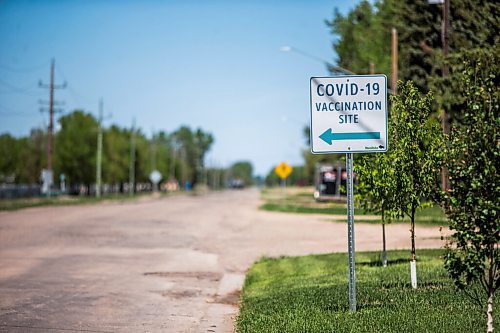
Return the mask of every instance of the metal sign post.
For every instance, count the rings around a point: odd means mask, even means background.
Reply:
[[[388,146],[387,87],[387,79],[385,75],[341,75],[333,77],[311,77],[310,82],[311,126],[311,153],[318,154],[346,153],[347,185],[348,245],[349,293],[349,308],[352,313],[356,311],[355,256],[354,214],[353,175],[353,153],[387,152]]]
[[[353,182],[353,153],[347,153],[346,156],[347,182],[347,204],[348,226],[348,259],[349,281],[349,308],[351,312],[356,312],[356,290],[355,267],[355,250],[354,227],[354,205]]]

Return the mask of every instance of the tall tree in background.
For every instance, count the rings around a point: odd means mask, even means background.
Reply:
[[[170,139],[168,134],[163,131],[158,132],[160,133],[155,134],[151,140],[151,152],[152,156],[151,167],[151,171],[155,169],[159,171],[162,175],[163,179],[168,178],[172,164],[171,162],[172,156],[170,149]]]
[[[461,126],[455,126],[451,132],[447,163],[450,175],[451,189],[446,195],[445,207],[450,223],[450,229],[454,231],[452,236],[453,246],[449,246],[445,259],[445,266],[460,289],[471,291],[473,297],[485,310],[487,321],[487,332],[493,332],[493,296],[500,286],[500,184],[499,180],[500,162],[500,84],[498,75],[500,59],[500,51],[497,47],[470,52],[465,55],[468,60],[461,83],[465,104],[465,112]],[[479,283],[484,294],[475,293],[474,283]]]
[[[333,47],[338,57],[338,65],[360,74],[368,73],[369,61],[374,62],[377,73],[390,74],[390,32],[392,27],[397,28],[399,39],[399,78],[403,81],[412,80],[420,91],[426,92],[432,89],[436,94],[436,100],[441,108],[451,111],[451,121],[463,114],[460,104],[456,104],[457,85],[449,81],[457,82],[452,73],[461,73],[461,60],[456,69],[452,62],[450,69],[451,77],[441,78],[443,63],[441,34],[442,14],[442,5],[432,5],[426,0],[379,0],[372,5],[367,1],[362,1],[345,16],[336,11],[332,20],[327,23],[335,37]],[[480,48],[492,45],[498,45],[500,41],[500,4],[496,1],[489,0],[478,2],[474,0],[452,0],[450,7],[450,32],[449,36],[450,56],[457,55],[460,60],[463,51],[473,48]]]
[[[345,16],[344,16],[336,9],[332,21],[325,22],[331,29],[332,33],[339,37],[333,43],[333,47],[338,57],[337,62],[339,66],[360,74],[367,74],[370,70],[370,63],[374,63],[377,73],[390,73],[390,29],[394,23],[397,1],[389,0],[381,2],[377,2],[373,6],[367,1],[363,1]]]
[[[173,138],[177,143],[181,151],[181,159],[183,159],[182,167],[185,180],[188,180],[195,184],[200,181],[201,173],[203,166],[204,157],[210,148],[214,141],[212,134],[204,132],[202,129],[198,129],[193,132],[188,126],[183,126],[172,134]]]
[[[136,146],[135,171],[136,177],[135,175],[136,182],[141,183],[149,183],[149,175],[151,172],[151,160],[151,143],[140,129],[138,129],[135,134]]]
[[[28,138],[20,138],[18,147],[20,150],[20,158],[17,170],[19,177],[19,182],[34,184],[39,183],[42,169],[46,168],[47,164],[46,158],[47,158],[46,150],[47,140],[47,133],[41,129],[32,129]]]
[[[19,141],[15,138],[9,134],[2,134],[0,137],[0,182],[4,182],[9,181],[11,182],[16,181],[19,176],[17,173],[17,168],[20,160]]]
[[[129,174],[128,170],[129,166],[130,150],[130,142],[128,130],[122,129],[115,125],[104,131],[104,147],[103,168],[104,182],[112,184],[121,184],[128,181]]]
[[[188,180],[193,183],[199,180],[204,163],[204,158],[214,141],[213,135],[199,128],[194,131],[184,126],[171,134],[161,131],[149,139],[140,131],[135,132],[135,180],[140,183],[148,183],[150,172],[157,168],[166,180],[168,176],[180,176],[184,181]],[[55,135],[54,167],[55,179],[64,172],[67,184],[89,186],[95,183],[97,128],[97,120],[90,114],[80,110],[76,110],[58,119],[61,128]],[[47,133],[41,129],[33,129],[28,137],[16,138],[8,134],[0,134],[0,155],[5,156],[0,161],[0,183],[9,182],[35,184],[40,183],[41,170],[46,167],[46,151]],[[123,191],[123,185],[129,181],[131,130],[114,125],[104,130],[102,168],[104,183],[121,186],[119,191]],[[220,188],[224,182],[225,170],[220,168],[212,170],[211,179],[213,187]]]
[[[61,127],[60,131],[56,134],[55,149],[55,174],[64,173],[68,182],[72,184],[84,184],[89,186],[95,182],[96,153],[97,133],[98,124],[96,119],[90,114],[77,110],[72,113],[62,117],[59,120]]]
[[[194,134],[194,143],[197,148],[197,163],[199,168],[197,175],[201,176],[201,172],[205,169],[204,161],[206,153],[210,150],[210,148],[214,141],[212,134],[206,133],[202,130],[198,128]],[[203,179],[199,179],[200,182]],[[196,181],[193,182],[196,183]]]
[[[253,167],[250,161],[240,161],[235,163],[230,167],[229,173],[232,178],[238,179],[242,180],[245,184],[247,186],[253,184]]]

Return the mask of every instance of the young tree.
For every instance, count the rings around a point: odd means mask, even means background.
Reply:
[[[462,83],[466,106],[461,126],[454,126],[451,130],[447,164],[449,170],[451,190],[446,194],[445,207],[450,223],[450,229],[454,231],[445,259],[445,266],[459,288],[464,289],[478,281],[486,295],[487,332],[493,332],[493,295],[500,286],[500,215],[500,184],[498,176],[500,159],[500,118],[499,107],[500,87],[498,78],[500,49],[496,48],[472,52],[465,57],[472,59],[464,72]],[[470,295],[484,307],[484,299],[477,292]]]
[[[439,122],[434,118],[430,118],[432,98],[431,93],[422,96],[412,82],[408,81],[405,85],[399,82],[398,87],[400,95],[392,96],[393,108],[391,122],[396,138],[392,144],[395,188],[397,188],[394,205],[397,216],[406,216],[410,219],[411,227],[411,260],[410,264],[411,270],[411,283],[413,288],[417,288],[416,267],[415,221],[416,211],[427,204],[426,199],[432,195],[439,182],[440,160],[438,152],[443,149],[443,141]]]
[[[383,268],[387,266],[386,242],[385,231],[385,224],[396,216],[394,209],[395,200],[395,196],[398,191],[396,185],[395,172],[393,161],[392,150],[385,153],[378,153],[366,155],[357,160],[355,170],[359,183],[356,189],[358,198],[363,209],[381,215],[382,229],[382,239],[383,243],[381,261]],[[389,146],[392,144],[390,140]]]

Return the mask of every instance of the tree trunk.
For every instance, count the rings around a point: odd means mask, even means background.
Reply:
[[[410,270],[411,276],[411,284],[413,289],[417,289],[417,283],[416,262],[416,257],[415,236],[415,208],[413,207],[412,206],[411,215],[411,252]]]
[[[490,289],[488,293],[487,306],[487,313],[486,311],[487,317],[487,333],[493,333],[494,328],[493,323],[493,291],[491,290]]]
[[[382,234],[383,242],[382,261],[382,265],[383,267],[387,267],[387,261],[386,246],[385,227],[385,221],[384,210],[382,210]]]
[[[410,228],[411,236],[411,260],[416,260],[416,255],[415,236],[415,210],[412,206],[411,217],[411,230]]]

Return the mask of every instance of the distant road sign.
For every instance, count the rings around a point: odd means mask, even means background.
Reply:
[[[157,170],[153,170],[155,171],[152,171],[149,178],[150,180],[153,184],[157,184],[161,181],[162,177],[161,173]]]
[[[285,179],[292,173],[293,169],[291,166],[284,162],[282,162],[275,168],[275,172],[281,179]]]
[[[310,82],[311,111],[311,151],[318,154],[325,153],[387,152],[387,79],[385,75],[345,75],[347,76],[323,77],[311,77]]]

